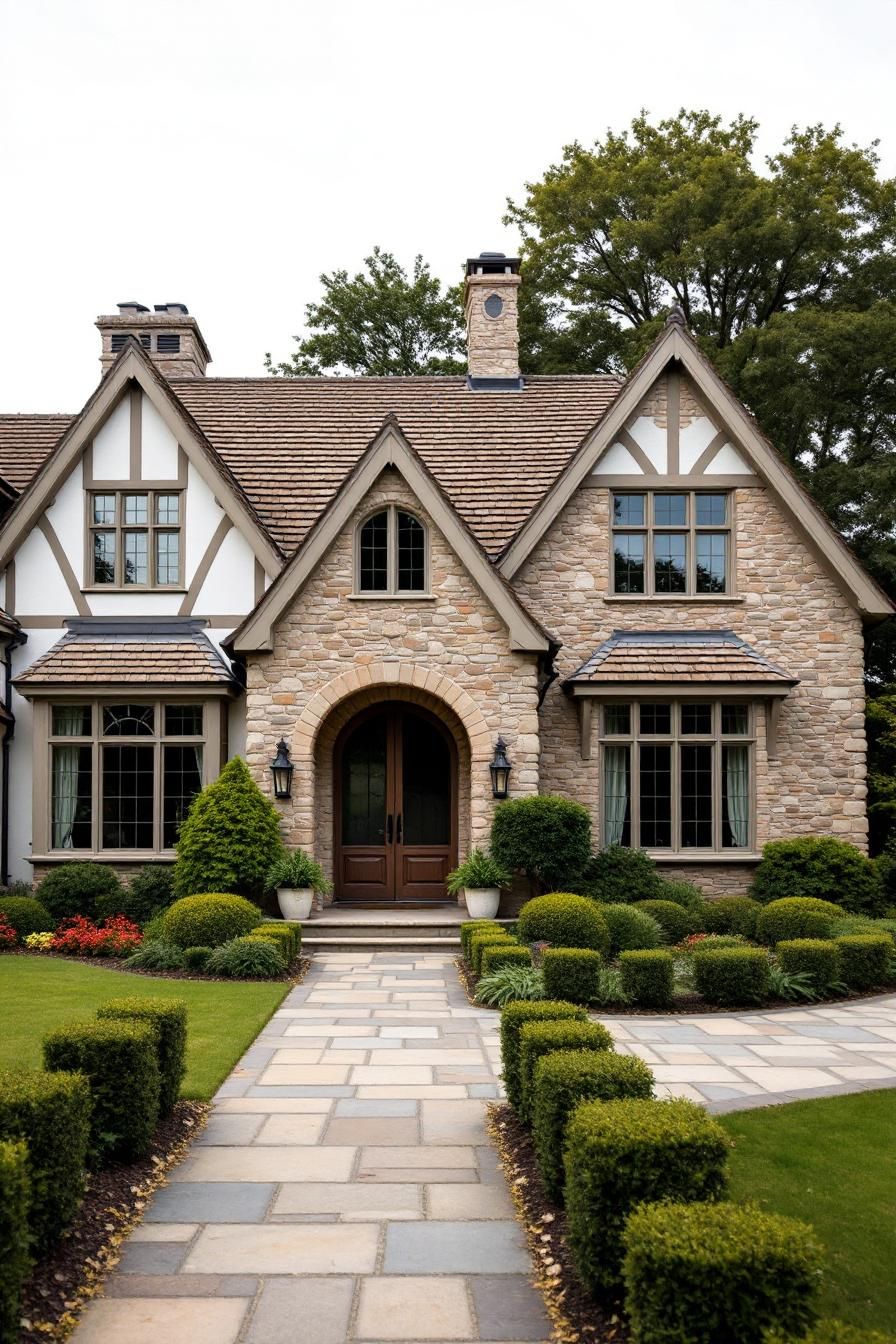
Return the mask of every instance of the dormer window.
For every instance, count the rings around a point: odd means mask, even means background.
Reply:
[[[109,490],[90,494],[88,498],[89,524],[88,584],[101,587],[178,588],[183,584],[181,535],[182,517],[182,492],[166,490]]]
[[[358,528],[356,554],[356,593],[386,596],[427,592],[428,585],[428,561],[426,528],[413,514],[392,505],[368,517]]]

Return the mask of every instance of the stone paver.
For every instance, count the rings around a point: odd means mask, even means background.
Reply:
[[[484,1123],[486,1100],[500,1096],[498,1014],[469,1005],[447,954],[318,953],[305,984],[292,991],[222,1087],[206,1132],[156,1195],[106,1286],[106,1296],[91,1303],[73,1339],[81,1344],[338,1344],[342,1341],[547,1341],[551,1331],[538,1293],[532,1288],[525,1240]],[[658,1096],[686,1096],[717,1111],[896,1085],[896,995],[841,1006],[686,1017],[602,1017],[622,1053],[638,1054],[655,1069]]]

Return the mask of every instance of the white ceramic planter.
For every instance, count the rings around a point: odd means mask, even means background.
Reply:
[[[314,888],[293,889],[289,888],[277,888],[277,895],[281,913],[286,920],[299,921],[304,921],[308,919],[313,905]]]
[[[464,894],[468,913],[471,919],[493,919],[497,913],[500,900],[500,888],[492,888],[470,889],[464,888]]]

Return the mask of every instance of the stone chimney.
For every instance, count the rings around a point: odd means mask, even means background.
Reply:
[[[503,253],[485,252],[467,261],[464,300],[467,338],[468,384],[474,390],[519,390],[522,386],[519,366],[518,343],[518,290],[521,283],[519,258],[508,258]]]
[[[187,307],[181,303],[156,304],[153,311],[137,301],[118,303],[118,315],[100,315],[96,322],[102,338],[101,365],[104,374],[108,370],[125,344],[128,336],[133,336],[141,345],[157,368],[166,376],[204,377],[211,356],[195,318],[189,315]]]

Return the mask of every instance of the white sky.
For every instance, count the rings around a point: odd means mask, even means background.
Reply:
[[[455,281],[466,256],[484,249],[515,250],[516,238],[499,223],[506,199],[556,160],[563,144],[624,127],[643,105],[656,117],[703,105],[727,118],[742,110],[761,120],[763,153],[776,149],[792,123],[842,122],[849,139],[864,144],[880,136],[883,169],[896,173],[893,70],[896,6],[892,0],[676,0],[614,2],[579,0],[330,0],[0,0],[0,411],[78,410],[99,379],[97,313],[115,312],[119,300],[184,301],[198,318],[214,358],[211,374],[261,374],[265,349],[285,357],[323,269],[358,267],[375,242],[394,251],[406,265],[419,250],[445,281]]]

